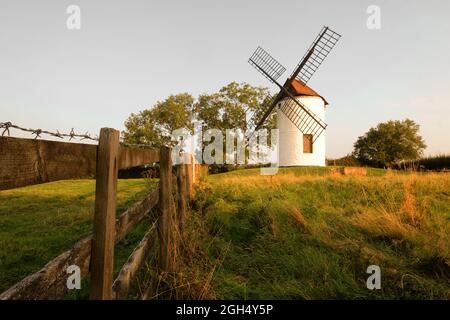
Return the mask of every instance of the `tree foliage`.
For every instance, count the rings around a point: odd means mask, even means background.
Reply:
[[[150,144],[156,146],[167,144],[170,140],[171,133],[174,129],[183,128],[187,128],[192,129],[194,99],[189,93],[181,93],[183,94],[172,95],[163,101],[158,101],[152,108],[144,110],[136,114],[131,114],[125,123],[126,131],[122,132],[125,143]]]
[[[268,89],[260,87],[254,87],[245,83],[240,84],[233,82],[220,89],[218,93],[200,95],[194,108],[198,119],[203,123],[205,128],[214,128],[222,130],[239,128],[245,131],[248,125],[247,116],[255,114],[256,119],[266,107],[270,99],[270,95]],[[265,125],[270,127],[273,123],[273,121]]]
[[[260,87],[254,87],[248,84],[232,82],[213,94],[202,94],[196,100],[190,94],[185,93],[169,96],[166,100],[157,102],[155,105],[136,114],[131,114],[125,123],[126,129],[123,133],[124,141],[128,143],[151,144],[158,146],[170,142],[170,135],[173,130],[183,128],[193,129],[193,121],[197,120],[203,123],[203,129],[217,129],[222,130],[239,128],[247,131],[247,116],[254,113],[259,118],[270,101],[270,95],[268,89]],[[275,126],[273,117],[264,125],[270,128]]]
[[[402,121],[396,120],[378,124],[376,128],[372,128],[364,135],[359,137],[354,146],[354,156],[360,161],[368,165],[385,167],[390,168],[395,164],[402,161],[419,159],[427,145],[419,134],[419,125],[412,120],[407,119]]]

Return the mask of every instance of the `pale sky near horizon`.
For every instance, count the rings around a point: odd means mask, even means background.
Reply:
[[[428,146],[426,154],[450,153],[450,61],[450,1],[442,0],[418,1],[355,0],[335,1],[190,0],[186,1],[100,1],[74,0],[42,1],[0,0],[0,122],[10,121],[21,126],[68,132],[73,127],[80,132],[98,133],[100,127],[112,127],[122,130],[124,121],[130,114],[147,108],[171,94],[188,92],[194,95],[216,91],[233,80],[277,89],[246,62],[258,44],[268,51],[287,68],[288,76],[323,25],[328,25],[343,37],[308,84],[325,97],[331,103],[327,113],[327,157],[339,157],[351,152],[354,141],[371,127],[385,120],[411,118],[421,125],[421,132]],[[68,30],[66,8],[71,4],[81,7],[81,30]],[[381,9],[381,30],[369,30],[366,25],[368,5],[378,5]]]

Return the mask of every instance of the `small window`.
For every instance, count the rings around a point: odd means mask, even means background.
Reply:
[[[303,137],[303,153],[313,153],[313,135],[311,134],[304,134]]]

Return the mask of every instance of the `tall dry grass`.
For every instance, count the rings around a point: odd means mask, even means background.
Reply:
[[[250,297],[267,296],[265,291],[276,290],[281,297],[292,297],[288,292],[295,292],[303,297],[332,297],[337,294],[350,297],[368,297],[364,287],[359,291],[359,283],[365,283],[354,270],[362,270],[362,279],[368,264],[379,264],[383,266],[385,285],[384,297],[414,297],[419,298],[450,297],[450,174],[424,174],[416,173],[400,174],[392,171],[380,176],[347,176],[327,174],[314,174],[300,175],[287,171],[274,176],[228,174],[210,179],[199,186],[187,233],[179,236],[182,242],[179,252],[177,272],[160,279],[146,297],[152,298],[201,299],[240,296],[241,282],[254,291]],[[287,270],[276,273],[278,283],[284,283],[292,265],[299,265],[309,270],[301,270],[302,276],[308,278],[304,288],[276,286],[270,277],[262,279],[256,275],[264,275],[267,268],[273,268],[272,263]],[[285,256],[284,251],[294,254],[299,250],[305,254],[300,257],[303,262],[293,260],[292,255]],[[330,272],[339,278],[328,284],[320,281],[320,277],[327,278]],[[250,275],[243,277],[240,273],[240,262],[243,270],[251,269]],[[250,239],[257,234],[258,245],[253,248]],[[267,285],[252,280],[253,274],[258,281],[267,281]],[[264,248],[277,248],[272,253]],[[229,258],[231,262],[224,264]]]

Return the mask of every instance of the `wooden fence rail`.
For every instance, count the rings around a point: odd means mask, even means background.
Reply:
[[[27,277],[0,295],[0,299],[61,299],[69,292],[66,283],[68,277],[67,269],[71,264],[80,267],[81,276],[86,277],[90,272],[90,299],[126,299],[132,282],[149,254],[155,229],[157,230],[159,250],[157,259],[160,272],[173,272],[176,249],[173,242],[174,233],[180,231],[183,226],[187,208],[187,202],[191,199],[193,182],[201,174],[199,164],[185,164],[177,166],[177,178],[172,178],[171,148],[163,147],[159,150],[126,148],[119,145],[119,131],[107,128],[102,128],[100,134],[98,146],[4,137],[0,137],[0,190],[33,184],[96,174],[96,187],[94,229],[93,234],[79,241],[69,250],[61,254],[47,264],[39,271]],[[144,199],[134,204],[116,219],[117,170],[160,162],[160,178],[159,187]],[[122,239],[158,204],[158,217],[121,269],[117,278],[113,281],[114,245]],[[20,164],[30,169],[19,177]],[[177,187],[176,202],[172,196],[174,182]],[[58,165],[62,165],[64,170],[57,170]]]

